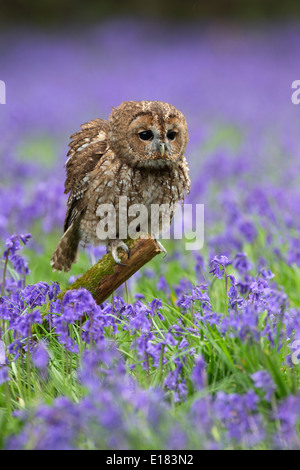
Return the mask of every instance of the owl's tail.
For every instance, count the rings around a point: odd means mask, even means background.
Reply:
[[[72,264],[77,262],[78,254],[78,246],[80,239],[78,227],[77,227],[72,224],[66,231],[60,240],[52,256],[50,263],[53,271],[56,270],[60,271],[64,270],[66,272],[70,270]]]

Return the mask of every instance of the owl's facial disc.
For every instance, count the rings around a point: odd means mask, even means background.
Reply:
[[[131,163],[135,166],[142,167],[161,168],[176,165],[180,162],[186,145],[183,133],[182,125],[177,117],[167,117],[149,113],[141,113],[132,120],[128,127],[127,140],[131,150]]]

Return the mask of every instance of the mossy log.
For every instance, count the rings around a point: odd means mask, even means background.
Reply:
[[[143,266],[162,251],[155,240],[148,235],[143,235],[143,237],[135,240],[127,240],[126,243],[130,251],[129,256],[120,249],[119,256],[124,265],[120,265],[116,264],[111,254],[109,253],[105,255],[83,275],[75,281],[72,285],[68,286],[67,290],[72,290],[82,288],[89,290],[98,304],[102,303],[119,287]],[[66,291],[59,293],[59,298],[63,297]]]

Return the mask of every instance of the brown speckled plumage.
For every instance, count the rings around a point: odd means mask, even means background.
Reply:
[[[150,209],[150,204],[165,204],[172,205],[184,200],[184,196],[190,189],[189,169],[184,153],[188,139],[187,125],[184,116],[173,106],[166,103],[153,101],[124,102],[112,111],[109,121],[95,119],[81,126],[81,130],[71,136],[70,148],[66,165],[67,175],[65,185],[65,193],[69,193],[64,228],[65,232],[52,256],[51,265],[55,269],[68,271],[77,258],[78,245],[80,241],[84,244],[100,244],[104,242],[97,238],[96,227],[100,219],[95,213],[99,205],[105,203],[113,204],[118,215],[119,196],[128,196],[128,206],[139,203]],[[153,139],[145,141],[140,138],[140,132],[149,130],[153,133]],[[165,152],[160,152],[158,145],[164,144]],[[171,140],[166,136],[175,133],[175,138]],[[109,246],[110,242],[108,239],[105,243]]]

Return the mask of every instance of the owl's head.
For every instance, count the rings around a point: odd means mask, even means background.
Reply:
[[[167,103],[156,101],[129,101],[122,103],[119,107],[114,109],[110,117],[109,145],[119,158],[123,160],[130,166],[138,168],[157,169],[178,165],[183,158],[188,140],[188,133],[186,121],[184,115],[173,106]]]

